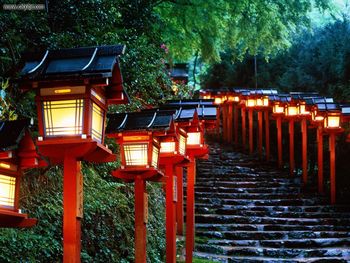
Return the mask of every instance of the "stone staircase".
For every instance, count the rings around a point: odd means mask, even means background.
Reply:
[[[209,160],[199,161],[197,166],[196,193],[196,239],[195,256],[217,262],[350,262],[350,206],[341,205],[335,206],[328,205],[328,200],[313,193],[302,193],[299,177],[292,178],[284,171],[277,170],[274,165],[261,162],[250,156],[228,150],[216,143],[210,143],[211,150]]]

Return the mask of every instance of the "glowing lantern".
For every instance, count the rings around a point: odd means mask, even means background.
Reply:
[[[309,112],[306,108],[306,102],[304,101],[300,101],[298,105],[298,109],[299,115],[304,116],[309,116],[311,114],[310,111]]]
[[[324,128],[325,130],[330,129],[341,129],[341,112],[327,112],[325,117],[324,120]]]
[[[254,98],[250,98],[248,97],[245,101],[245,106],[248,108],[252,108],[256,106],[256,100]]]
[[[176,151],[182,151],[183,143],[177,142],[173,139],[173,113],[168,111],[146,111],[142,112],[115,114],[110,114],[108,124],[106,131],[108,137],[115,138],[120,146],[121,168],[111,172],[113,176],[135,184],[135,262],[146,262],[146,241],[147,207],[147,195],[145,185],[146,180],[154,181],[158,181],[162,180],[164,175],[158,168],[160,164],[160,156],[174,156]],[[160,150],[163,142],[164,149]]]
[[[48,50],[43,53],[35,53],[25,57],[25,64],[21,72],[20,87],[24,90],[35,90],[38,120],[39,134],[37,145],[40,153],[50,159],[53,164],[63,163],[64,167],[63,205],[64,209],[63,216],[63,262],[79,262],[81,245],[80,232],[81,219],[83,215],[83,201],[82,197],[83,187],[80,161],[106,162],[115,160],[116,156],[104,145],[104,133],[107,107],[111,104],[123,104],[129,101],[127,95],[123,89],[123,82],[119,62],[119,56],[123,54],[125,49],[125,45],[116,45],[112,46],[88,47],[70,49]]]
[[[285,106],[285,116],[288,117],[294,117],[298,116],[299,112],[298,110],[298,106],[297,105],[289,104]]]
[[[28,218],[28,215],[21,212],[19,208],[20,179],[23,169],[46,166],[46,164],[39,156],[36,152],[35,146],[30,135],[28,128],[30,121],[28,120],[18,120],[14,121],[8,121],[0,122],[0,194],[0,227],[31,227],[35,225],[37,221],[36,219]]]

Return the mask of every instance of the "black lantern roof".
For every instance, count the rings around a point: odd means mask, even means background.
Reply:
[[[106,128],[106,134],[111,134],[124,131],[143,130],[166,130],[170,129],[173,119],[174,111],[144,111],[140,112],[122,113],[112,114],[108,114],[108,124]]]
[[[329,111],[340,111],[341,109],[339,105],[340,104],[334,103],[318,103],[316,104],[318,111],[324,112]]]
[[[3,151],[13,150],[18,148],[20,142],[24,136],[26,131],[29,127],[30,123],[30,119],[22,119],[24,120],[4,121],[0,121],[0,150]]]
[[[273,94],[275,95],[269,95],[269,100],[274,101],[285,103],[287,103],[291,101],[291,96],[288,94],[277,94],[279,95]]]
[[[29,53],[23,55],[22,61],[24,65],[20,73],[20,85],[22,89],[26,90],[39,87],[48,83],[52,84],[54,81],[58,85],[61,83],[78,85],[85,84],[91,84],[106,87],[107,100],[111,101],[116,99],[117,96],[121,97],[121,92],[123,98],[118,100],[125,102],[129,100],[123,88],[123,81],[120,69],[119,60],[119,56],[123,54],[125,50],[125,45],[115,45],[111,46],[84,47],[76,48],[52,50],[47,50],[43,52]]]
[[[170,77],[175,80],[188,80],[188,64],[186,63],[175,63],[171,69],[170,67]]]
[[[341,110],[343,115],[347,117],[350,117],[350,104],[342,104],[341,106],[340,104]]]
[[[185,105],[194,106],[208,105],[215,106],[213,105],[217,106],[214,103],[214,99],[183,99],[181,100],[167,100],[165,104],[167,106],[187,106]]]
[[[333,98],[321,97],[308,97],[310,98],[305,98],[305,101],[307,105],[314,105],[320,103],[332,103],[334,102]]]
[[[315,97],[319,97],[319,93],[317,92],[290,92],[290,96],[291,96],[293,100],[305,100],[307,98]]]
[[[274,89],[256,89],[258,90],[254,90],[255,94],[260,95],[277,95],[278,93],[278,91]]]
[[[174,120],[177,121],[190,121],[193,119],[195,112],[196,111],[200,120],[212,120],[217,118],[217,110],[218,106],[216,105],[198,105],[184,104],[186,105],[178,104],[173,104],[175,105],[170,104],[166,104],[161,106],[160,110],[167,110],[171,109],[175,110]]]

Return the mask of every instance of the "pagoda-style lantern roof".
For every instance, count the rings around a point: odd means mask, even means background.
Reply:
[[[51,50],[47,50],[43,52],[29,53],[23,55],[24,65],[20,73],[20,85],[23,90],[28,90],[52,86],[61,86],[67,89],[72,89],[73,93],[82,86],[89,85],[96,88],[102,88],[105,92],[108,104],[115,104],[128,103],[129,99],[123,88],[123,81],[119,63],[119,56],[123,54],[125,50],[125,45],[116,45],[112,46],[85,47],[65,49]]]
[[[291,92],[289,93],[292,98],[292,100],[296,100],[297,101],[301,100],[305,100],[305,98],[312,97],[319,97],[319,93],[317,92]]]
[[[276,95],[269,95],[269,100],[271,101],[273,112],[272,116],[276,117],[279,116],[284,116],[284,109],[287,104],[291,102],[291,96],[288,94],[280,94]]]
[[[174,106],[186,106],[186,105],[190,106],[194,106],[199,105],[197,106],[208,105],[213,105],[214,107],[214,99],[181,99],[179,100],[167,100],[165,104],[165,105]]]
[[[170,72],[170,76],[173,81],[177,83],[181,83],[187,84],[188,82],[188,63],[175,63],[171,68],[168,64],[168,67]]]
[[[108,114],[109,121],[106,130],[107,137],[115,138],[120,145],[121,163],[121,169],[117,170],[112,173],[115,177],[123,179],[127,181],[132,181],[141,174],[143,179],[147,180],[158,181],[162,179],[163,173],[159,171],[160,137],[165,136],[173,136],[174,132],[173,115],[173,111],[146,111],[142,112]]]
[[[46,166],[46,162],[37,154],[35,146],[29,131],[30,119],[23,119],[25,120],[5,121],[0,121],[0,227],[31,227],[35,225],[37,221],[36,219],[30,218],[19,209],[20,179],[23,170],[29,168],[33,168]]]

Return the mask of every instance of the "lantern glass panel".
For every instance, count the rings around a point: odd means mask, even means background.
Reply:
[[[255,99],[247,99],[246,102],[246,107],[254,107],[255,105]]]
[[[127,166],[145,166],[149,163],[147,163],[148,159],[148,145],[147,143],[144,143],[140,144],[126,144],[123,146],[124,150],[125,160]]]
[[[179,139],[179,152],[181,155],[185,155],[186,145],[186,140],[185,136],[184,136],[180,134]]]
[[[92,139],[99,141],[97,142],[102,142],[103,129],[104,123],[104,112],[97,104],[93,103],[92,106],[92,129],[91,133],[92,135]]]
[[[296,116],[298,114],[298,110],[296,106],[294,106],[288,105],[287,108],[287,114],[285,115],[290,116]]]
[[[14,177],[8,176],[1,174],[0,175],[0,205],[1,207],[10,208],[14,208],[15,196],[15,192],[16,178]]]
[[[162,153],[171,153],[175,152],[175,148],[176,144],[175,142],[161,142],[161,146],[160,151]]]
[[[57,136],[74,135],[78,135],[82,134],[83,122],[83,99],[78,99],[76,100],[70,100],[48,101],[43,101],[44,126],[44,130],[45,136]]]
[[[327,128],[339,128],[340,126],[340,116],[327,116],[325,119],[324,123],[324,127]]]
[[[269,101],[268,97],[264,97],[263,100],[263,106],[268,107],[269,105]]]
[[[222,102],[222,98],[218,97],[216,97],[214,101],[215,104],[221,104]]]
[[[201,133],[199,132],[191,132],[186,135],[188,135],[187,140],[187,144],[190,145],[199,145],[201,142]]]
[[[273,108],[273,113],[284,113],[284,107],[280,106],[279,104],[275,104]]]
[[[256,106],[263,106],[263,100],[261,98],[257,98],[259,99],[256,99]]]
[[[152,155],[152,166],[155,168],[159,167],[158,166],[159,152],[159,148],[154,145],[153,144]]]

